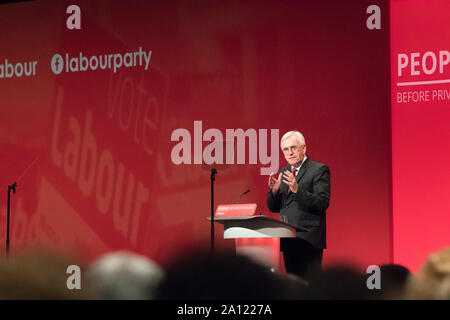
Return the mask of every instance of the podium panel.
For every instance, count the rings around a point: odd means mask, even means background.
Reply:
[[[266,237],[262,238],[236,238],[235,241],[236,250],[236,254],[239,255],[245,256],[256,262],[278,270],[280,263],[280,238],[271,238]]]
[[[308,231],[306,228],[295,226],[267,216],[260,215],[256,216],[243,216],[221,217],[217,217],[213,220],[224,225],[224,239],[235,239],[236,249],[236,253],[248,257],[252,260],[278,270],[280,263],[280,238],[292,238],[296,237],[296,233],[300,231]]]

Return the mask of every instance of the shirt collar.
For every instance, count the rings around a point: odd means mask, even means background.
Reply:
[[[295,167],[297,171],[295,172],[299,172],[299,171],[304,162],[305,162],[307,158],[306,154],[301,164],[297,167]],[[295,166],[291,166],[291,172],[292,170],[294,167]]]

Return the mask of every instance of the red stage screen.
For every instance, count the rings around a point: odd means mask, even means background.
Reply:
[[[142,253],[163,264],[182,252],[209,246],[210,183],[208,165],[212,163],[222,164],[216,177],[215,204],[233,204],[246,189],[252,190],[240,200],[244,203],[257,203],[264,214],[268,175],[286,165],[278,141],[287,130],[299,130],[305,135],[309,158],[329,165],[331,172],[331,205],[327,212],[328,248],[324,254],[326,263],[345,261],[361,266],[391,262],[391,177],[389,11],[388,1],[375,1],[380,8],[381,29],[369,29],[367,9],[374,1],[268,1],[75,1],[81,9],[81,30],[68,30],[67,25],[69,1],[41,1],[2,5],[0,9],[0,59],[4,76],[0,78],[0,189],[6,193],[7,186],[17,180],[17,193],[12,196],[11,251],[36,245],[50,245],[63,250],[74,251],[90,259],[108,251],[124,248]],[[428,159],[444,164],[415,136],[407,141],[417,148],[408,148],[407,163],[424,163]],[[423,217],[431,212],[414,203],[423,199],[416,194],[424,184],[416,167],[411,166],[418,179],[402,181],[416,191],[410,205],[423,212],[417,216],[434,226],[440,213],[433,213],[433,219]],[[216,229],[219,250],[234,250],[234,242],[221,239],[221,229]],[[443,196],[437,182],[427,183],[427,195]],[[4,244],[6,203],[1,201],[1,239]],[[424,46],[418,51],[449,49],[437,42],[430,47]],[[402,53],[417,49],[409,45],[399,48]],[[426,128],[430,138],[440,127]],[[432,108],[444,108],[444,103],[438,103]],[[429,116],[444,118],[436,111]],[[441,136],[436,142],[444,150]],[[396,163],[404,160],[397,154]],[[434,196],[423,203],[431,204]]]

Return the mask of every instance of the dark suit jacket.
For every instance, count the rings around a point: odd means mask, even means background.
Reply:
[[[307,228],[310,232],[298,232],[297,237],[305,240],[314,246],[321,249],[326,248],[326,210],[329,206],[330,194],[330,170],[326,165],[310,160],[308,157],[301,167],[296,177],[297,182],[299,186],[296,194],[288,191],[288,187],[282,180],[280,188],[275,197],[269,189],[267,204],[271,212],[280,212],[281,215],[287,215],[289,223]],[[290,165],[283,168],[281,172],[292,169]]]

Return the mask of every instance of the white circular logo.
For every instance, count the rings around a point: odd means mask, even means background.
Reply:
[[[64,61],[61,55],[57,54],[55,54],[52,59],[51,62],[51,68],[54,74],[59,74],[62,72],[64,65]]]

